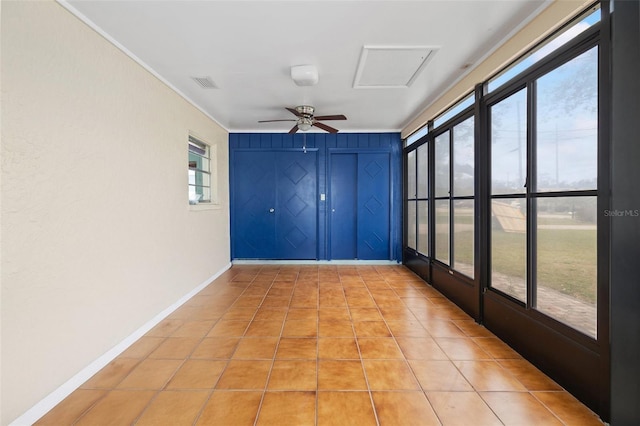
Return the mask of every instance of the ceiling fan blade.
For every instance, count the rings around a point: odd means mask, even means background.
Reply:
[[[260,123],[275,122],[292,121],[296,121],[298,120],[290,119],[281,119],[279,120],[261,120],[257,122]]]
[[[314,118],[317,120],[324,120],[322,121],[329,120],[347,120],[346,116],[342,115],[327,115],[323,116],[315,116]]]
[[[293,114],[298,117],[303,117],[303,115],[301,114],[295,109],[287,107],[285,107],[287,110]]]
[[[338,131],[338,130],[325,124],[318,122],[314,122],[313,125],[330,133],[337,133]]]
[[[290,134],[295,134],[298,130],[298,126],[297,124],[287,133]]]

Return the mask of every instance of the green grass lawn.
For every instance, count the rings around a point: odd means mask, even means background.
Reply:
[[[596,277],[597,271],[596,230],[584,229],[538,229],[537,279],[538,285],[550,288],[571,296],[586,303],[596,303]],[[526,262],[525,235],[521,233],[509,233],[496,229],[492,229],[493,270],[499,273],[518,277],[523,275]],[[456,262],[461,263],[473,264],[473,238],[472,231],[455,233],[455,248]],[[585,225],[573,218],[538,218],[538,225]],[[448,249],[448,235],[444,233],[440,239],[436,234],[436,253],[445,253]],[[473,215],[456,217],[456,224],[473,223]],[[447,222],[447,216],[439,213],[438,219]]]
[[[554,289],[588,303],[594,303],[596,299],[596,275],[597,271],[596,238],[596,230],[556,229],[552,230],[540,229],[538,233],[537,281],[539,285]],[[493,261],[492,269],[497,272],[508,275],[522,276],[526,256],[523,245],[524,234],[508,233],[493,229],[492,237]]]

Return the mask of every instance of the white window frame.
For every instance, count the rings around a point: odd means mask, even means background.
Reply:
[[[216,145],[211,145],[192,135],[188,135],[188,198],[190,207],[197,207],[216,206],[218,203],[217,197],[216,150]],[[194,163],[191,159],[193,155],[202,159],[201,167]],[[200,185],[196,178],[200,175]],[[198,194],[203,198],[197,198]],[[201,188],[200,192],[196,188]]]

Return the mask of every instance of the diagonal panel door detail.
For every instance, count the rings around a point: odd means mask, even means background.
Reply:
[[[276,153],[276,202],[277,208],[275,217],[276,227],[275,254],[278,259],[317,259],[317,153],[313,151],[301,152],[292,152],[282,151]]]
[[[390,259],[390,240],[390,184],[389,165],[390,157],[388,153],[358,153],[358,188],[357,192],[358,202],[358,220],[357,227],[358,243],[358,259]]]

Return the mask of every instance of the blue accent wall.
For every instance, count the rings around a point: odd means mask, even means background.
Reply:
[[[299,133],[291,135],[284,133],[231,133],[229,137],[230,153],[231,254],[233,258],[241,258],[235,255],[234,247],[239,238],[235,231],[241,227],[236,222],[241,214],[235,211],[237,207],[235,191],[238,173],[244,173],[244,170],[238,170],[236,158],[237,153],[249,151],[263,152],[266,159],[275,152],[291,151],[298,152],[309,149],[317,153],[317,259],[324,260],[329,259],[330,235],[328,226],[330,213],[328,209],[330,179],[329,172],[330,154],[345,153],[389,153],[390,192],[389,196],[390,204],[390,237],[389,260],[401,261],[401,244],[402,228],[401,219],[402,145],[400,133]],[[319,201],[320,194],[326,194],[326,201]],[[240,169],[248,166],[240,164]]]

